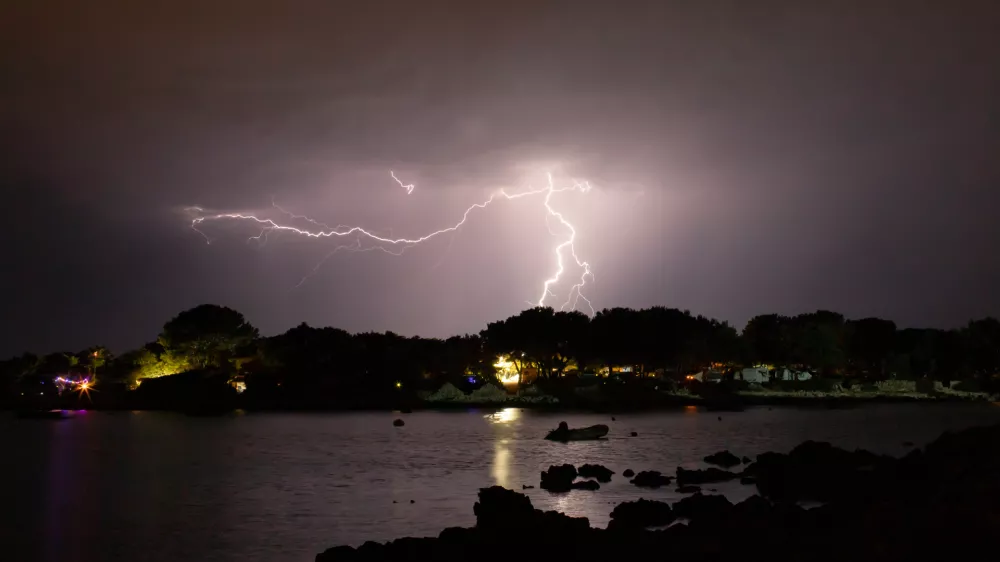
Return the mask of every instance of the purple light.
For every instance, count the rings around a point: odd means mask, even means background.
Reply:
[[[471,376],[467,379],[469,383],[475,383],[476,379],[475,377]]]

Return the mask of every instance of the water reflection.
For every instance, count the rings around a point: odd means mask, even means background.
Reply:
[[[491,473],[496,485],[511,488],[512,476],[511,472],[512,463],[511,440],[515,438],[518,424],[513,423],[520,420],[521,412],[520,408],[505,408],[494,413],[484,416],[491,424],[494,429],[494,454]]]
[[[510,423],[516,421],[520,418],[521,412],[520,408],[505,408],[497,412],[484,416],[488,420],[493,423],[501,424]]]
[[[494,450],[494,456],[492,468],[492,475],[496,484],[507,488],[511,488],[510,483],[511,453],[508,445],[509,441],[506,439],[499,439],[495,441]]]

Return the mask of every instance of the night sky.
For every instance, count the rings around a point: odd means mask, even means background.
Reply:
[[[543,186],[546,173],[591,180],[593,191],[553,198],[578,231],[577,250],[592,266],[597,281],[586,289],[595,307],[665,305],[728,320],[740,329],[753,314],[834,309],[850,317],[882,316],[906,326],[955,327],[974,317],[1000,314],[1000,70],[1000,10],[996,1],[602,1],[528,2],[173,0],[9,0],[0,11],[0,175],[5,204],[1,356],[107,345],[118,352],[154,339],[165,319],[205,301],[237,308],[267,336],[301,323],[430,336],[472,332],[528,306],[553,268],[555,237],[548,233],[540,199],[497,204],[457,231],[395,257],[378,252],[335,254],[301,286],[296,285],[336,244],[273,232],[265,245],[245,242],[256,230],[235,222],[206,226],[212,245],[189,228],[188,205],[221,211],[268,211],[272,202],[327,223],[358,225],[413,237],[456,222],[465,208],[497,190]],[[387,175],[390,169],[417,187],[410,196]]]

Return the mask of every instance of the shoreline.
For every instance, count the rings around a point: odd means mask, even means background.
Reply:
[[[481,489],[473,510],[477,523],[471,528],[446,528],[435,538],[402,538],[384,543],[366,542],[360,546],[336,546],[316,555],[316,562],[455,560],[565,560],[569,561],[690,559],[697,560],[928,560],[981,557],[967,555],[992,551],[1000,506],[994,500],[1000,493],[1000,424],[941,434],[936,440],[897,459],[860,450],[850,451],[808,440],[787,453],[764,452],[729,469],[677,470],[676,477],[661,476],[680,485],[735,480],[756,488],[756,494],[734,506],[725,496],[696,492],[672,504],[640,499],[614,505],[607,529],[591,527],[588,519],[535,509],[527,496],[498,486]],[[599,486],[550,488],[550,494],[601,494]],[[568,483],[579,474],[571,465],[555,466],[542,473],[542,488],[548,478],[570,470]]]
[[[519,400],[515,397],[502,401],[463,401],[441,402],[411,401],[350,406],[305,404],[299,405],[254,403],[250,401],[236,401],[230,404],[165,406],[137,403],[111,404],[91,404],[71,403],[57,404],[51,409],[99,411],[159,411],[206,415],[223,415],[239,410],[247,412],[391,412],[403,414],[425,411],[447,412],[474,409],[491,409],[514,408],[544,412],[618,413],[668,411],[694,406],[708,411],[737,412],[747,408],[775,406],[829,409],[848,409],[865,405],[886,404],[1000,403],[996,397],[952,394],[944,395],[917,395],[913,393],[888,394],[775,392],[757,393],[744,392],[736,395],[716,398],[705,398],[696,396],[670,395],[648,399],[605,401],[580,400],[553,402],[542,402],[535,400]],[[16,412],[23,410],[15,405],[0,405],[0,411]]]

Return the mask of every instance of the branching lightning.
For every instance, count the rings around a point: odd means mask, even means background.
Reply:
[[[545,187],[512,193],[501,190],[491,195],[486,201],[474,204],[466,209],[457,223],[416,238],[394,238],[391,233],[387,236],[358,226],[338,225],[333,227],[305,216],[291,213],[272,201],[272,206],[292,221],[303,221],[316,228],[305,228],[248,213],[230,213],[208,214],[202,207],[189,207],[187,211],[196,215],[189,226],[211,243],[211,239],[200,227],[209,222],[229,220],[253,223],[261,228],[260,233],[247,239],[261,243],[265,242],[269,234],[276,231],[290,233],[308,238],[353,239],[351,243],[339,245],[327,254],[299,284],[300,285],[313,274],[332,256],[340,251],[360,252],[377,250],[397,256],[409,249],[441,235],[457,231],[467,222],[474,211],[485,209],[498,200],[513,200],[535,196],[543,196],[543,205],[547,212],[546,220],[555,219],[570,235],[555,247],[556,271],[543,282],[539,299],[528,303],[533,306],[546,306],[546,301],[549,297],[556,298],[552,287],[560,282],[566,270],[567,256],[582,272],[578,280],[570,289],[559,310],[576,310],[582,299],[592,316],[594,311],[591,301],[582,294],[587,282],[593,282],[594,276],[589,263],[579,258],[575,246],[577,231],[564,215],[553,207],[552,197],[557,193],[572,191],[586,193],[592,188],[588,182],[577,182],[565,187],[556,187],[550,173]],[[391,177],[411,195],[415,187],[413,184],[405,184],[390,171]],[[550,233],[559,236],[549,225]],[[372,245],[366,246],[362,244],[363,239]]]

